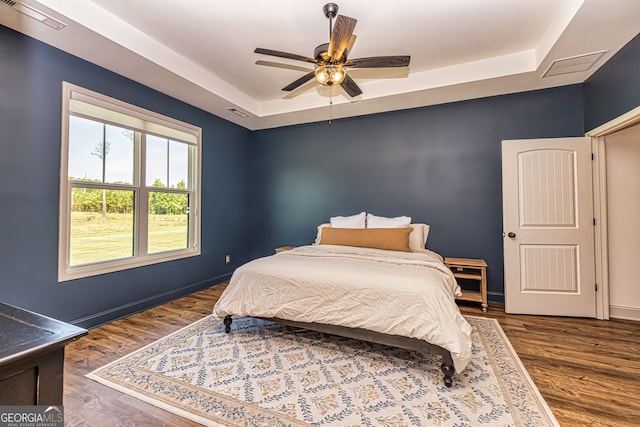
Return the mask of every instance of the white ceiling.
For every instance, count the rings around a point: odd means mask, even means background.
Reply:
[[[256,46],[313,57],[313,48],[329,39],[329,24],[321,10],[327,0],[234,0],[226,2],[211,0],[16,0],[65,23],[66,28],[55,30],[3,4],[0,0],[0,23],[82,58],[252,130],[394,110],[583,82],[640,31],[640,0],[371,0],[336,0],[340,13],[357,19],[356,38],[349,58],[390,55],[411,55],[409,69],[350,70],[349,74],[363,90],[363,95],[351,99],[341,88],[322,87],[313,81],[290,93],[279,90],[312,69],[310,64],[252,53]],[[553,61],[601,51],[606,53],[586,71],[541,78]],[[245,111],[249,116],[243,119],[227,110],[232,107]],[[272,66],[257,64],[257,61],[270,62]]]

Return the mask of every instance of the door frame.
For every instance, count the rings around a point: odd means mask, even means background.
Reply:
[[[595,255],[596,281],[598,288],[596,295],[596,318],[606,320],[610,319],[609,298],[608,235],[606,161],[605,136],[634,125],[640,123],[640,105],[626,113],[587,132],[585,136],[592,138],[592,153],[594,154],[593,169],[594,212],[595,222],[594,234],[595,240]]]

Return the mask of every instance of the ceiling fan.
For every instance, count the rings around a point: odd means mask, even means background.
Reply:
[[[285,52],[260,48],[255,49],[255,53],[302,61],[313,64],[315,69],[283,88],[282,91],[292,91],[314,78],[321,84],[327,86],[340,85],[350,97],[354,97],[362,94],[362,90],[351,77],[347,75],[347,68],[372,68],[405,67],[409,66],[411,56],[385,56],[348,59],[348,48],[357,20],[348,16],[340,15],[336,18],[335,25],[331,25],[338,12],[338,6],[333,3],[328,3],[323,8],[324,15],[329,19],[329,43],[321,44],[315,48],[313,58]]]

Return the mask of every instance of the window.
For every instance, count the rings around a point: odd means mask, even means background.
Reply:
[[[64,82],[63,95],[59,246],[59,281],[69,280],[187,257],[200,254],[199,240],[200,234],[199,191],[201,129]]]

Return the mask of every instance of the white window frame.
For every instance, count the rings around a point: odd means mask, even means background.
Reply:
[[[175,260],[200,255],[200,218],[201,142],[202,132],[200,128],[109,97],[63,81],[62,90],[62,124],[59,223],[58,281],[61,282]],[[71,196],[71,189],[79,184],[69,180],[68,166],[69,144],[69,119],[71,114],[131,129],[136,131],[186,143],[195,148],[189,158],[189,199],[190,203],[189,222],[189,243],[187,248],[152,254],[147,254],[147,237],[148,195],[150,191],[177,192],[169,187],[153,187],[145,182],[144,145],[137,141],[136,146],[133,186],[104,183],[99,184],[100,188],[135,191],[133,256],[125,258],[75,266],[70,266]],[[90,187],[96,185],[89,182],[81,182],[82,187]]]

